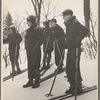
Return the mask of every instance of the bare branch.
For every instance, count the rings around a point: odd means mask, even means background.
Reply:
[[[36,14],[37,17],[37,11],[35,3],[34,4],[33,0],[31,0],[32,4],[33,4],[34,10]],[[35,1],[36,1],[37,0],[35,0]]]
[[[25,9],[26,14],[29,15],[28,11]]]
[[[44,8],[44,2],[42,0],[43,9],[46,16],[45,6]]]
[[[49,14],[49,11],[50,5],[52,1],[52,0],[48,3],[47,15]]]
[[[53,12],[56,7],[56,6],[47,14],[49,15]]]

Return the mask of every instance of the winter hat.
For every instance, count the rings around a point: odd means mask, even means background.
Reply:
[[[54,22],[57,23],[57,20],[53,18],[53,19],[50,20],[50,22]]]
[[[27,21],[30,21],[32,23],[36,23],[36,16],[32,15],[31,15],[27,17]]]
[[[71,14],[70,15],[72,16],[73,15],[73,11],[71,9],[67,9],[62,12],[63,16]]]
[[[9,27],[15,34],[16,30],[16,29],[14,25],[12,25]]]

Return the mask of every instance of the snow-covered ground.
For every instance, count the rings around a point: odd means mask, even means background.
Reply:
[[[52,78],[41,83],[39,88],[34,89],[30,88],[32,87],[26,88],[21,87],[26,83],[28,79],[27,78],[27,72],[25,72],[19,75],[14,78],[14,81],[11,80],[13,79],[6,80],[8,81],[3,82],[3,93],[2,91],[3,95],[3,100],[46,100],[52,97],[46,97],[45,94],[47,94],[49,92],[53,79],[54,78]],[[91,59],[93,60],[87,59],[85,58],[84,53],[82,53],[81,58],[81,71],[83,79],[83,85],[88,86],[92,86],[97,84],[97,59]],[[52,93],[54,96],[58,96],[62,94],[64,94],[64,93],[69,86],[69,83],[67,82],[67,78],[65,78],[63,77],[67,74],[64,72],[60,74],[59,74],[56,79],[56,80]],[[77,97],[77,100],[97,100],[97,90],[95,90],[84,94]],[[27,68],[27,59],[25,54],[25,50],[21,50],[23,51],[20,51],[21,57],[20,55],[21,63],[20,61],[19,59],[20,64],[20,68],[22,69]],[[11,65],[9,65],[9,67],[8,65],[6,69],[3,65],[2,68],[3,66],[3,77],[4,77],[8,75],[9,75],[11,69]],[[56,68],[55,64],[53,64],[53,66],[46,72],[44,76],[40,77],[42,78],[50,74],[51,73],[53,73]],[[66,100],[74,100],[74,97],[69,98],[65,99]],[[53,55],[51,63],[52,62],[54,62],[53,57],[54,57]],[[65,59],[64,61],[64,67],[65,65]]]

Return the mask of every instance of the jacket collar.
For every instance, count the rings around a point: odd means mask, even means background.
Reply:
[[[69,25],[73,20],[77,20],[76,17],[77,16],[73,16],[66,22],[64,22],[65,25]]]

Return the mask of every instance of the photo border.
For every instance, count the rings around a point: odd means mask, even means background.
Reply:
[[[100,60],[99,62],[100,58],[100,0],[98,0],[98,100],[100,100],[100,94],[99,96],[100,92],[100,66],[99,68],[100,64]],[[2,50],[1,45],[1,36],[2,32],[1,31],[2,19],[1,20],[2,16],[2,0],[0,0],[0,6],[1,4],[0,9],[0,57],[1,55],[1,48]],[[0,100],[1,100],[2,96],[1,98],[1,91],[2,93],[1,88],[1,56],[0,59]]]
[[[100,66],[99,68],[100,64],[100,60],[99,62],[100,58],[100,0],[98,0],[98,100],[100,100],[100,94],[99,96],[100,92]]]
[[[2,12],[1,14],[2,10],[2,0],[0,0],[0,100],[1,100],[1,28],[2,22],[1,24]]]

